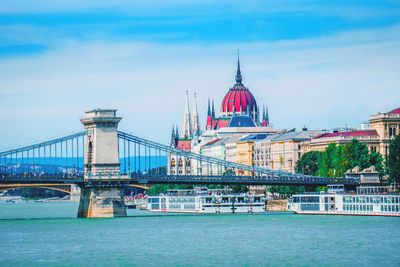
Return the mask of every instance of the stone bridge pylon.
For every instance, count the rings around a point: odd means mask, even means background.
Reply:
[[[80,185],[81,189],[81,193],[78,214],[78,218],[103,217],[121,217],[126,216],[126,210],[123,193],[123,188],[121,184],[114,181],[120,180],[120,167],[117,128],[118,124],[122,118],[116,116],[117,109],[95,109],[86,112],[86,116],[81,120],[87,132],[87,138],[85,144],[84,167],[84,182]]]

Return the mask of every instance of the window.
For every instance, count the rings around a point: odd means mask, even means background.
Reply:
[[[319,204],[301,204],[301,210],[306,211],[319,211],[320,209],[320,208]]]

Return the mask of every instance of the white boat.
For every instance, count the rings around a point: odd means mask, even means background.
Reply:
[[[148,199],[147,209],[150,211],[163,212],[173,212],[196,213],[256,213],[265,212],[266,200],[265,195],[252,195],[244,193],[242,194],[233,194],[230,189],[218,189],[197,188],[189,190],[169,190],[166,194],[162,194],[158,196],[150,196]]]
[[[358,186],[356,192],[345,193],[343,185],[328,185],[328,192],[312,193],[306,193],[293,195],[288,202],[288,209],[293,212],[300,214],[317,214],[340,215],[380,216],[400,216],[400,194],[395,190],[395,186]]]

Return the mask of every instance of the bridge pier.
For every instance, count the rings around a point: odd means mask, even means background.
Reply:
[[[95,109],[86,112],[86,116],[81,121],[87,131],[86,147],[86,151],[84,163],[84,183],[80,185],[81,189],[81,193],[78,214],[78,218],[92,218],[121,217],[126,216],[126,208],[124,202],[123,188],[117,184],[113,184],[113,178],[120,176],[120,167],[117,128],[121,117],[116,117],[116,109]],[[112,180],[105,186],[101,185],[104,180]]]
[[[105,188],[99,187],[91,187],[81,186],[81,191],[79,207],[78,212],[78,218],[103,218],[120,217],[124,217],[127,215],[124,200],[123,188],[119,187],[109,187]]]

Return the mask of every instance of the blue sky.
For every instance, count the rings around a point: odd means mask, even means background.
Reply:
[[[259,105],[268,104],[272,123],[277,128],[299,128],[305,125],[313,129],[327,129],[346,125],[356,127],[372,114],[400,106],[400,7],[400,1],[176,1],[150,2],[146,1],[14,1],[2,0],[0,4],[0,109],[1,115],[0,150],[57,136],[82,129],[79,120],[87,109],[100,107],[117,108],[122,117],[121,128],[167,143],[171,124],[182,123],[184,91],[197,92],[201,119],[204,127],[207,98],[213,97],[218,107],[223,96],[234,81],[236,54],[240,48],[244,84],[254,93]]]

